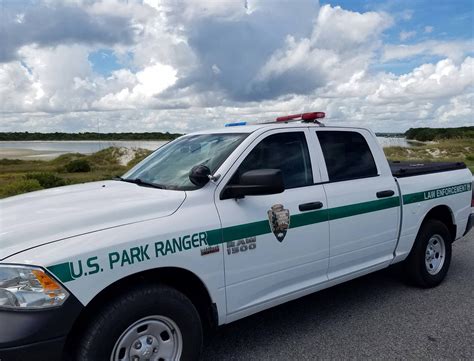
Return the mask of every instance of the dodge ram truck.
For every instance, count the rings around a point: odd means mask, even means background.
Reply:
[[[316,112],[278,118],[276,122],[250,125],[235,123],[217,130],[197,132],[183,136],[161,147],[125,174],[112,180],[49,189],[0,200],[0,357],[1,361],[20,360],[142,361],[195,360],[199,358],[204,340],[216,327],[297,298],[399,263],[410,282],[424,288],[435,287],[446,277],[451,261],[452,243],[467,233],[473,224],[472,175],[463,163],[388,163],[373,131],[362,128],[324,126],[317,120],[325,114]]]

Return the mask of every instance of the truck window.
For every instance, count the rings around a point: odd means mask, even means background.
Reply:
[[[305,136],[304,132],[290,132],[288,133],[282,133],[271,135],[263,140],[249,153],[232,178],[229,184],[238,184],[241,174],[251,170],[262,169],[280,169],[282,172],[286,189],[311,185],[313,181],[310,158]]]
[[[365,139],[360,133],[347,131],[318,131],[317,135],[323,152],[330,181],[340,181],[377,176],[378,174],[376,165],[370,149]]]
[[[248,135],[235,133],[223,134],[219,133],[217,134],[201,134],[182,137],[158,149],[158,150],[136,166],[123,176],[124,179],[137,179],[159,185],[166,189],[181,190],[193,190],[198,188],[196,185],[192,184],[189,178],[189,173],[193,166],[202,164],[208,166],[212,175],[225,160]]]

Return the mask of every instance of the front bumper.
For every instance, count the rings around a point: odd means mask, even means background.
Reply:
[[[468,223],[467,224],[466,229],[463,235],[464,236],[469,232],[474,225],[474,213],[471,213],[468,219]]]
[[[32,311],[10,311],[0,310],[0,361],[21,361],[25,360],[52,361],[61,359],[66,338],[83,307],[81,303],[71,295],[68,299],[62,306],[48,310]]]

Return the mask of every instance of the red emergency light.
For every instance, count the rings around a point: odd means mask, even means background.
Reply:
[[[323,112],[310,112],[308,113],[294,114],[292,115],[284,116],[276,118],[277,123],[278,122],[286,122],[294,120],[301,120],[304,122],[311,122],[320,123],[316,120],[319,119],[325,118],[325,113]]]

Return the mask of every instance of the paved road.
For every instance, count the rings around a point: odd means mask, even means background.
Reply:
[[[260,313],[221,328],[213,341],[205,350],[202,360],[287,360],[340,359],[454,359],[474,360],[474,230],[454,244],[452,264],[445,282],[435,289],[423,290],[405,285],[396,270],[389,269],[349,282]]]

